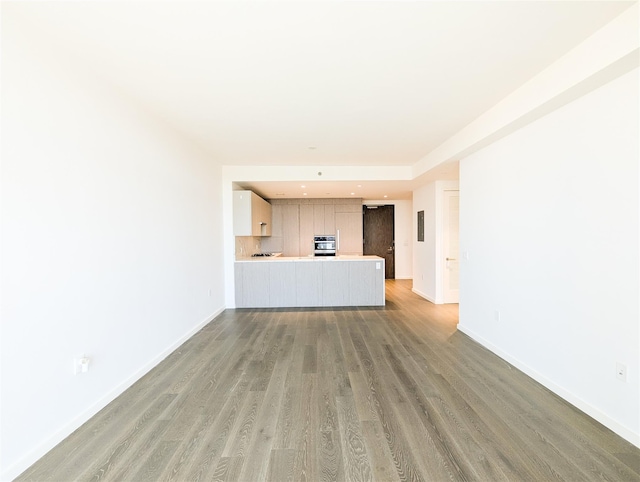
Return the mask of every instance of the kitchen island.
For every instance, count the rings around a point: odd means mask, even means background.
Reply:
[[[235,263],[235,299],[237,308],[292,307],[380,306],[385,306],[385,259],[377,256],[330,256],[328,257],[289,257],[243,258],[237,259]]]

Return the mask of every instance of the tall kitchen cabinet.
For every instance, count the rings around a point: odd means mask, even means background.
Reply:
[[[314,226],[314,209],[316,206],[309,204],[299,204],[300,214],[300,224],[299,228],[300,250],[300,256],[307,256],[313,254],[313,239],[315,227]]]
[[[282,240],[283,248],[282,252],[283,256],[300,256],[300,241],[299,232],[300,226],[299,205],[295,204],[285,204],[281,206],[282,220]]]
[[[307,214],[312,221],[313,227],[311,231],[311,237],[318,235],[335,235],[335,204],[311,204],[306,211]],[[319,199],[311,201],[328,201],[330,200]]]
[[[313,236],[318,235],[336,235],[340,229],[340,247],[339,254],[362,254],[362,200],[350,198],[346,199],[305,199],[272,199],[273,232],[271,238],[264,238],[262,242],[262,251],[275,252],[281,252],[283,256],[295,257],[313,255]]]
[[[362,204],[335,204],[335,225],[337,250],[338,254],[345,255],[363,255],[363,225]]]
[[[332,200],[318,199],[303,199],[309,203],[299,204],[300,236],[300,256],[305,256],[312,255],[314,251],[313,238],[317,235],[335,235],[335,213],[333,204],[318,204],[323,201],[326,202]]]

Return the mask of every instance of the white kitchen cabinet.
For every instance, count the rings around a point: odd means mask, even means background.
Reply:
[[[272,214],[271,205],[266,201],[251,191],[245,190],[233,192],[233,210],[234,236],[271,236],[272,232]]]

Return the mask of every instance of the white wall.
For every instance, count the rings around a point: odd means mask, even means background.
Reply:
[[[117,395],[224,308],[221,229],[222,209],[221,169],[212,164],[208,157],[159,121],[136,108],[72,62],[18,22],[13,22],[3,13],[2,38],[2,224],[1,420],[0,479],[10,480]],[[72,374],[72,359],[84,353],[93,359],[89,373],[77,376]]]
[[[629,7],[617,17],[535,76],[430,152],[413,166],[413,177],[418,177],[433,168],[448,161],[459,160],[547,114],[567,103],[637,67],[639,63],[638,49],[640,45],[639,26],[639,2],[629,2]]]
[[[443,273],[444,265],[442,259],[443,219],[443,194],[445,190],[459,190],[459,181],[433,181],[413,191],[413,210],[412,214],[413,230],[413,291],[431,302],[439,304],[443,303]],[[417,215],[418,211],[424,211],[424,242],[417,241]]]
[[[435,265],[436,259],[436,182],[431,182],[413,191],[413,215],[414,219],[413,236],[413,291],[431,302],[436,302],[436,269]],[[424,211],[424,241],[417,241],[417,215],[418,211]]]
[[[470,255],[461,265],[460,329],[638,446],[640,442],[639,265],[639,220],[638,73],[636,69],[460,161],[461,223],[461,251]],[[628,382],[617,381],[615,370],[618,360],[628,365]],[[500,311],[500,321],[496,321],[495,311]]]

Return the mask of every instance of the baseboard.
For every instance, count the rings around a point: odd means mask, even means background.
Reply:
[[[436,304],[436,300],[427,295],[414,288],[412,288],[412,292],[418,295],[434,304]]]
[[[97,401],[47,439],[41,442],[32,451],[10,466],[1,470],[0,481],[10,481],[14,479],[36,462],[74,431],[87,421],[131,386],[156,366],[170,354],[191,337],[223,312],[226,308],[221,308],[192,328],[127,378],[107,393]]]
[[[497,347],[479,335],[462,325],[458,323],[458,330],[464,333],[477,342],[530,377],[568,402],[583,412],[604,425],[620,436],[634,445],[640,448],[640,434],[636,433],[614,420],[605,413],[591,405],[564,388]]]

